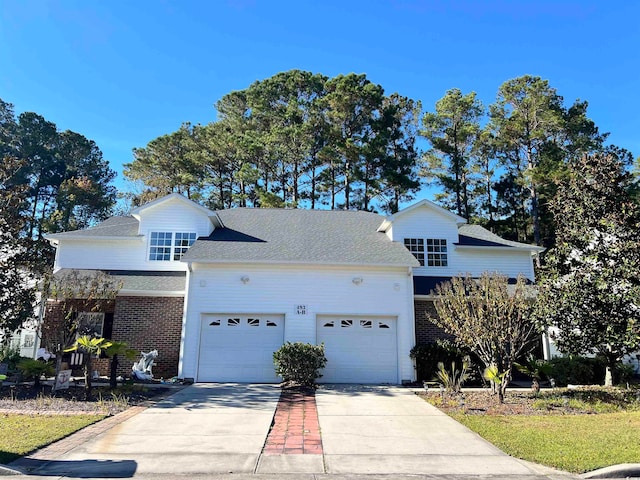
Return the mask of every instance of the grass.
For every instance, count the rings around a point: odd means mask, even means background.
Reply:
[[[454,418],[486,439],[508,454],[525,460],[576,473],[581,473],[607,466],[622,463],[637,463],[640,458],[640,412],[633,411],[590,415],[548,415],[522,416],[518,415],[500,416],[452,414]]]
[[[69,435],[74,432],[83,428],[104,418],[102,415],[71,415],[67,416],[59,415],[50,416],[42,415],[0,414],[0,463],[8,463],[38,448],[49,444]]]

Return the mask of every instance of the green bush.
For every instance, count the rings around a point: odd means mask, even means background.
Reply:
[[[592,385],[601,384],[604,379],[605,366],[602,359],[576,356],[570,357],[556,357],[550,360],[551,368],[551,372],[547,375],[556,381],[556,386],[565,386],[569,384],[582,385]]]
[[[6,363],[8,366],[8,371],[15,372],[18,364],[22,359],[27,357],[20,357],[20,351],[18,347],[12,347],[9,345],[2,345],[0,348],[0,363]]]
[[[286,382],[292,382],[303,386],[310,387],[314,386],[316,379],[322,377],[320,370],[326,366],[327,360],[325,356],[324,344],[318,345],[313,345],[308,343],[296,342],[295,343],[287,342],[278,351],[274,352],[273,357],[276,375],[280,376]]]
[[[49,376],[53,375],[55,370],[52,364],[32,359],[26,358],[19,361],[18,368],[27,380],[33,379],[35,386],[39,385],[40,378],[42,375]]]
[[[483,368],[478,356],[469,351],[457,347],[451,340],[439,339],[434,342],[425,344],[420,344],[413,347],[410,352],[410,357],[415,360],[417,372],[417,380],[421,382],[426,381],[438,381],[438,364],[441,363],[448,366],[455,363],[457,369],[462,369],[463,362],[467,356],[471,359],[468,365],[467,383],[478,384],[482,383],[481,374]]]

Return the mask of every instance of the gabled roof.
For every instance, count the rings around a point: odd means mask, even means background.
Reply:
[[[428,200],[424,199],[403,209],[392,215],[386,217],[378,228],[378,231],[385,232],[397,218],[402,216],[420,207],[426,207],[443,215],[449,218],[458,225],[466,224],[468,220]]]
[[[459,241],[454,245],[464,247],[506,247],[524,250],[528,250],[532,252],[539,252],[544,251],[543,247],[503,239],[483,227],[479,225],[467,225],[460,225],[458,229],[459,237]]]
[[[80,238],[89,239],[108,238],[110,239],[128,237],[141,237],[138,234],[138,228],[139,224],[138,220],[131,216],[115,216],[107,219],[97,225],[87,229],[48,234],[45,237],[49,240],[55,241],[59,238]]]
[[[145,211],[168,201],[177,200],[207,215],[215,225],[217,227],[222,225],[216,212],[208,209],[178,193],[173,193],[154,200],[138,207],[132,210],[131,215],[138,220],[140,219],[140,214]]]
[[[278,263],[337,264],[389,266],[418,266],[418,262],[404,246],[396,242],[391,242],[385,234],[375,231],[384,217],[368,212],[290,209],[267,209],[238,208],[217,212],[225,227],[216,229],[209,237],[198,239],[181,259],[187,262],[222,263]]]

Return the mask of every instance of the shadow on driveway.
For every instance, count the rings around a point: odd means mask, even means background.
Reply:
[[[186,388],[153,405],[152,409],[164,409],[181,408],[187,410],[192,410],[218,408],[235,408],[263,410],[268,409],[273,409],[273,402],[279,398],[281,388],[276,384],[233,384],[199,383]]]
[[[94,460],[90,459],[82,460],[40,460],[26,457],[10,464],[10,467],[18,469],[27,475],[32,476],[63,476],[69,478],[131,478],[135,475],[137,468],[137,463],[132,460]]]

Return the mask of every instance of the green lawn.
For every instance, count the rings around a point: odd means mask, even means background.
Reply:
[[[522,459],[576,473],[580,473],[615,464],[640,462],[640,411],[592,415],[492,416],[453,414],[454,418],[476,432],[508,454]]]
[[[0,463],[8,463],[38,448],[51,443],[104,418],[100,415],[71,415],[67,416],[59,415],[52,416],[40,415],[0,414]]]

